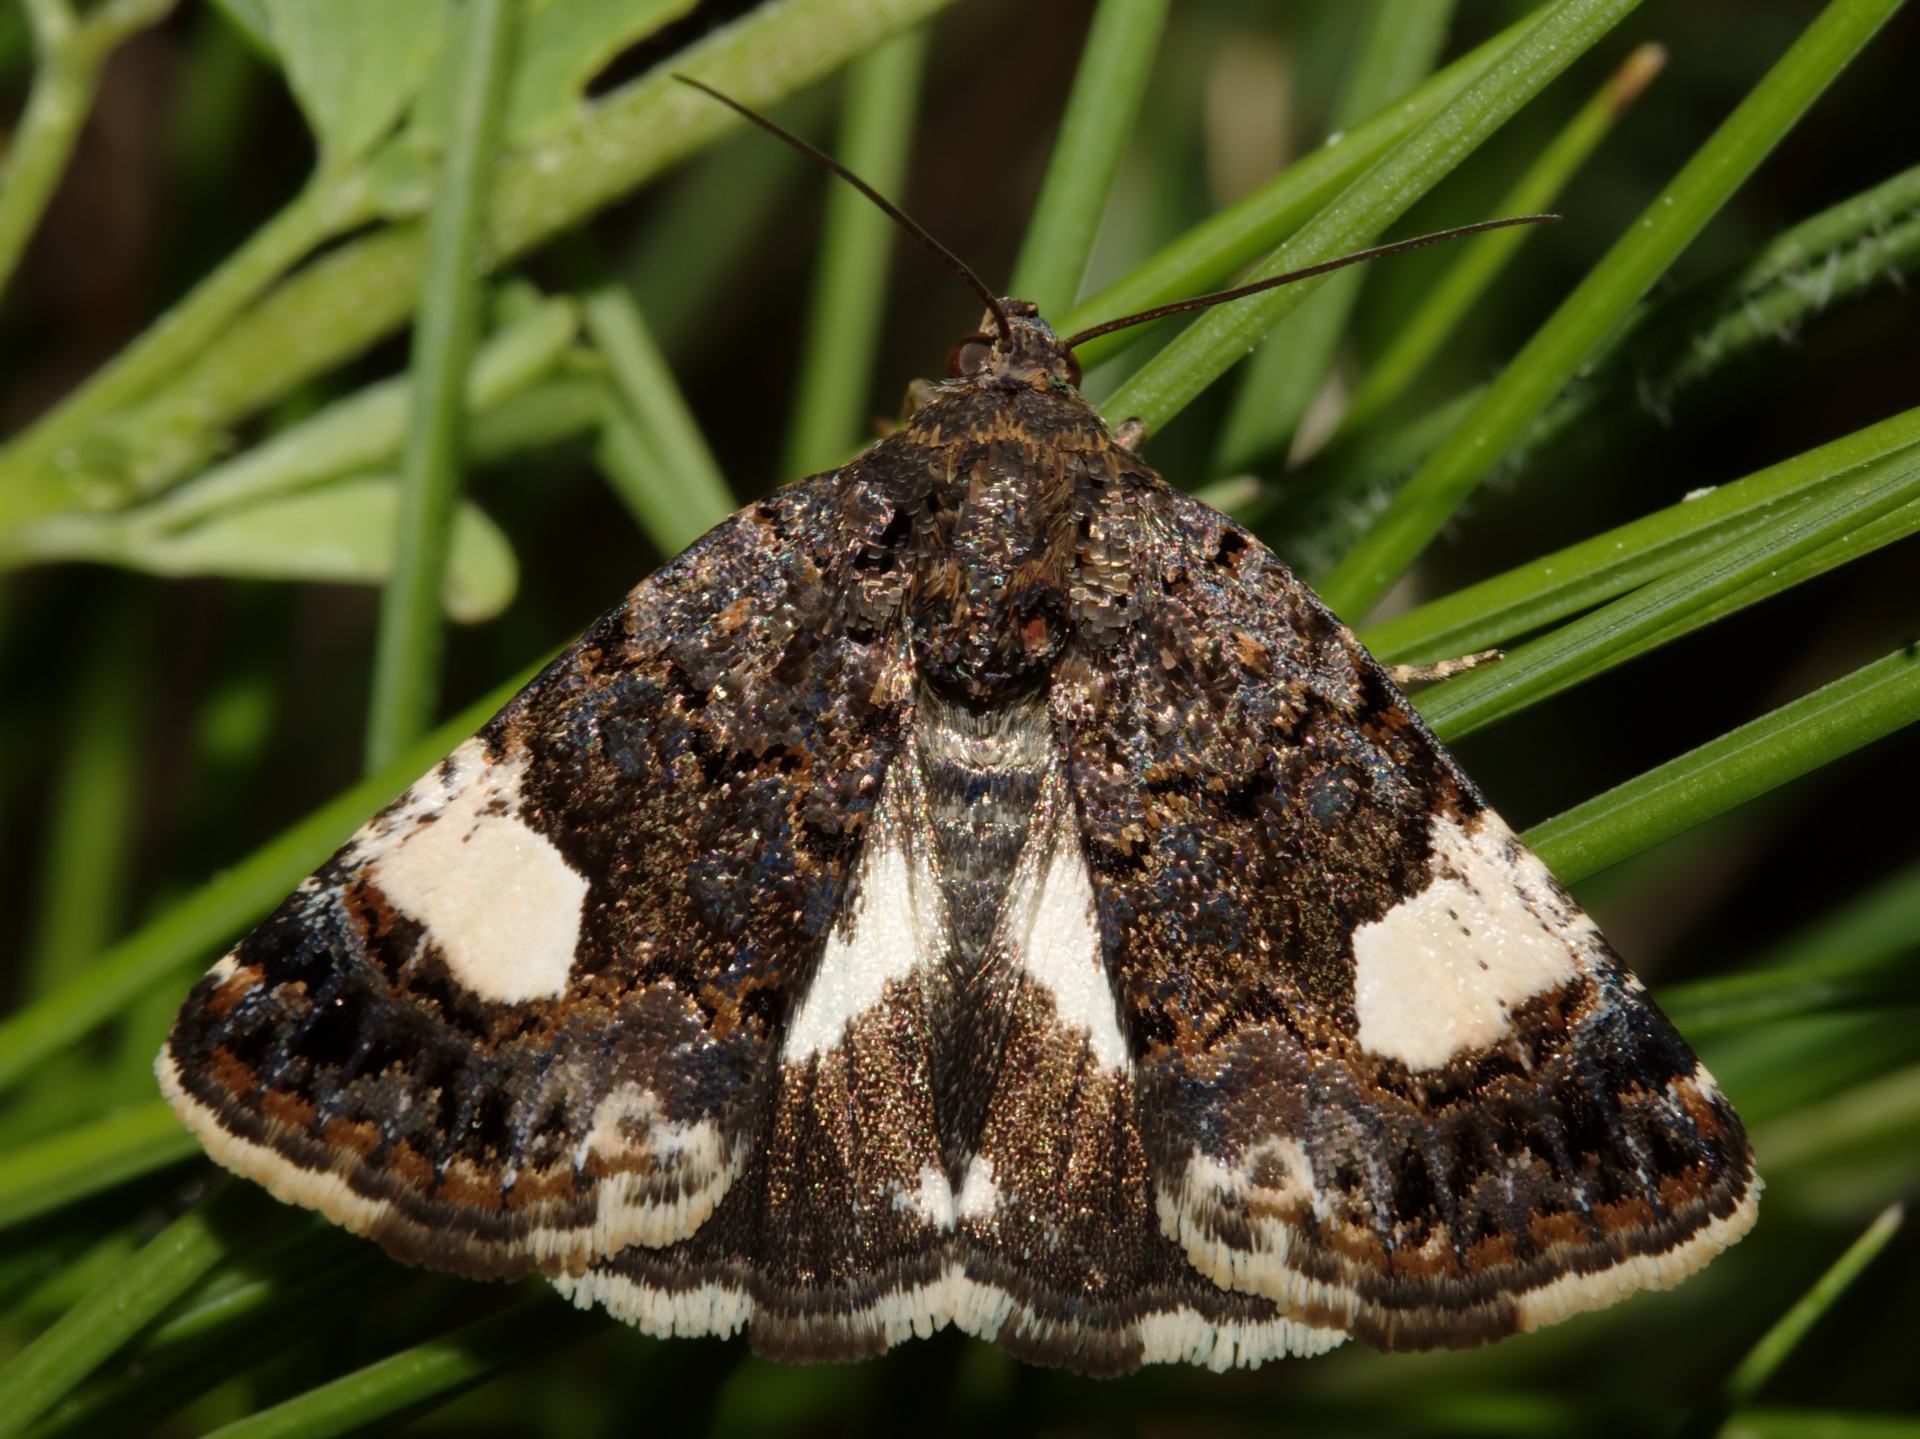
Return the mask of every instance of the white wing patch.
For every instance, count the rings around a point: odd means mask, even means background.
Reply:
[[[1510,1033],[1509,1008],[1572,980],[1580,973],[1582,947],[1594,930],[1591,920],[1555,901],[1550,878],[1540,860],[1516,844],[1502,820],[1485,810],[1464,828],[1446,819],[1433,820],[1429,886],[1353,932],[1358,1042],[1372,1053],[1400,1060],[1415,1073],[1439,1068],[1462,1050],[1492,1045]]]
[[[917,808],[911,760],[892,766],[852,884],[850,899],[824,947],[819,964],[786,1034],[781,1058],[796,1063],[838,1044],[852,1022],[881,1002],[888,981],[905,981],[922,962],[935,963],[945,947],[946,921],[941,888],[925,857],[927,844],[915,842],[925,825],[916,826]]]
[[[350,858],[367,863],[369,876],[396,910],[422,924],[457,981],[484,1000],[508,1004],[562,995],[573,963],[588,884],[549,839],[530,828],[518,815],[525,755],[512,755],[496,765],[487,759],[483,742],[476,738],[463,743],[443,764],[414,785],[400,808],[358,837]]]
[[[1057,821],[1036,831],[1029,843],[1047,845],[1044,868],[1039,871],[1037,896],[1012,895],[1008,908],[1027,904],[1028,920],[1016,953],[1025,972],[1052,993],[1060,1023],[1084,1031],[1096,1059],[1106,1068],[1125,1070],[1131,1065],[1129,1049],[1119,1023],[1115,997],[1104,967],[1090,874],[1072,817],[1071,800],[1063,795],[1053,808]],[[1033,883],[1033,870],[1024,868],[1014,884]]]

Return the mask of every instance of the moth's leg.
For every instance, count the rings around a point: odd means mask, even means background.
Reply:
[[[1411,683],[1443,680],[1504,658],[1504,652],[1497,648],[1427,664],[1391,664],[1386,666],[1389,677],[1397,687]]]
[[[1122,448],[1134,453],[1138,453],[1146,437],[1147,432],[1144,423],[1137,418],[1129,418],[1113,429],[1113,438]]]

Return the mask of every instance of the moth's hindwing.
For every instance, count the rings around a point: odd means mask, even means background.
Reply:
[[[372,821],[194,989],[157,1064],[163,1090],[212,1154],[233,1169],[382,1243],[397,1256],[481,1277],[564,1270],[631,1244],[666,1245],[698,1230],[746,1169],[786,1010],[816,959],[895,737],[876,647],[846,638],[875,589],[848,566],[887,518],[825,476],[741,512],[633,592],[481,732]]]

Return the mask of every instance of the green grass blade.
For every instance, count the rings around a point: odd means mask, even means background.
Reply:
[[[1427,295],[1359,385],[1341,425],[1346,432],[1359,428],[1397,398],[1423,370],[1533,232],[1526,226],[1488,232],[1463,242],[1458,259]],[[1549,144],[1493,210],[1494,217],[1548,212],[1563,189],[1665,62],[1665,49],[1654,44],[1641,45]]]
[[[1291,439],[1332,365],[1362,287],[1366,266],[1335,274],[1267,336],[1248,362],[1220,437],[1213,466],[1216,473],[1229,474],[1276,453]],[[1341,134],[1410,91],[1430,71],[1444,43],[1454,10],[1452,0],[1376,0],[1331,116],[1331,132]]]
[[[1777,344],[1810,316],[1883,283],[1899,284],[1905,271],[1920,264],[1920,220],[1911,215],[1920,198],[1920,172],[1910,171],[1838,204],[1779,235],[1745,265],[1639,307],[1599,349],[1579,387],[1562,393],[1529,427],[1502,464],[1514,469],[1547,447],[1578,431],[1672,404],[1680,391],[1758,347]],[[1269,535],[1291,564],[1315,576],[1329,569],[1487,392],[1482,385],[1385,434],[1362,430],[1289,476],[1286,488],[1265,497],[1242,518]]]
[[[809,475],[836,466],[867,432],[868,408],[896,225],[866,197],[836,177],[829,176],[826,215],[785,458],[787,476]],[[837,158],[881,193],[899,204],[904,183],[927,48],[926,30],[917,29],[892,37],[849,67]]]
[[[0,1439],[20,1433],[231,1252],[234,1241],[258,1210],[258,1197],[230,1181],[147,1244],[124,1268],[78,1303],[0,1370]]]
[[[1367,246],[1563,70],[1635,8],[1639,0],[1559,0],[1479,78],[1331,202],[1252,272],[1250,279],[1265,278],[1347,254]],[[1319,287],[1312,279],[1203,312],[1191,326],[1130,378],[1101,408],[1115,419],[1139,418],[1151,434],[1235,363]]]
[[[1683,569],[1809,503],[1834,485],[1867,478],[1868,468],[1920,443],[1920,409],[1913,409],[1772,466],[1429,603],[1367,630],[1363,637],[1373,652],[1400,662],[1430,662],[1499,645]]]
[[[181,1126],[166,1103],[157,1100],[124,1113],[68,1130],[40,1142],[0,1156],[0,1228],[61,1209],[68,1203],[183,1160],[200,1152],[197,1140]]]
[[[107,951],[84,974],[0,1024],[0,1090],[18,1084],[40,1064],[109,1019],[151,986],[184,966],[205,959],[209,952],[264,916],[363,823],[494,714],[537,673],[537,665],[520,674],[433,731],[378,772],[334,799]]]
[[[1564,883],[1575,882],[1920,719],[1920,658],[1902,649],[1531,828],[1525,838]]]
[[[1904,1210],[1897,1204],[1884,1210],[1819,1279],[1763,1336],[1728,1378],[1720,1396],[1722,1412],[1730,1411],[1750,1401],[1811,1329],[1889,1243],[1904,1221]]]
[[[589,1330],[594,1321],[544,1295],[433,1340],[420,1344],[216,1430],[207,1439],[324,1439],[430,1403],[444,1401],[507,1368],[532,1359]]]
[[[447,151],[442,165],[427,234],[427,267],[416,324],[411,374],[411,405],[392,575],[386,587],[378,627],[366,740],[366,769],[377,771],[428,729],[437,697],[442,635],[441,596],[461,478],[460,446],[467,374],[477,334],[479,298],[477,276],[499,128],[513,10],[505,0],[473,0],[455,32],[464,47]]]
[[[1758,969],[1662,989],[1658,996],[1661,1007],[1690,1040],[1782,1019],[1846,1009],[1866,1009],[1920,1001],[1920,967],[1912,953],[1871,953],[1844,953],[1793,966]]]
[[[734,497],[630,291],[616,282],[592,290],[582,301],[588,333],[606,361],[618,401],[608,420],[609,437],[601,448],[604,462],[611,447],[616,451],[604,468],[662,556],[674,555],[737,508]]]
[[[1688,627],[1693,617],[1729,599],[1768,585],[1770,573],[1836,543],[1849,543],[1850,533],[1920,498],[1920,452],[1893,457],[1860,477],[1834,487],[1748,537],[1722,546],[1697,562],[1515,650],[1504,662],[1464,675],[1421,696],[1419,708],[1437,730],[1455,739],[1645,651],[1650,643]]]
[[[40,895],[27,957],[26,993],[37,997],[76,975],[111,940],[127,909],[143,742],[147,631],[138,606],[152,601],[144,591],[124,594],[110,586],[110,600],[93,621],[78,655],[81,672],[56,783],[42,858]]]
[[[1101,0],[1087,37],[1038,198],[1019,251],[1008,294],[1034,302],[1043,316],[1066,315],[1076,300],[1126,145],[1132,131],[1165,25],[1170,0]]]
[[[1189,297],[1218,286],[1272,249],[1505,56],[1537,22],[1544,9],[1517,22],[1445,68],[1397,104],[1297,162],[1263,186],[1184,235],[1055,321],[1063,336],[1157,304]],[[1134,342],[1124,332],[1090,342],[1077,352],[1086,370]]]
[[[1358,618],[1373,606],[1615,325],[1619,323],[1900,4],[1901,0],[1833,0],[1687,164],[1504,370],[1469,415],[1318,587],[1335,612]]]
[[[1920,1065],[1910,1065],[1894,1072],[1878,1075],[1819,1102],[1803,1105],[1764,1124],[1753,1133],[1756,1155],[1768,1172],[1783,1176],[1789,1171],[1813,1172],[1851,1155],[1886,1150],[1891,1144],[1910,1139],[1920,1122]]]

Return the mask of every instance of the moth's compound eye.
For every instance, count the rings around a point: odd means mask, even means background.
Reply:
[[[1077,389],[1082,385],[1082,368],[1077,356],[1071,351],[1067,351],[1066,356],[1067,377],[1070,384]]]
[[[976,333],[963,338],[950,350],[947,362],[947,371],[950,377],[958,378],[981,370],[989,363],[992,351],[992,338],[984,333]]]

